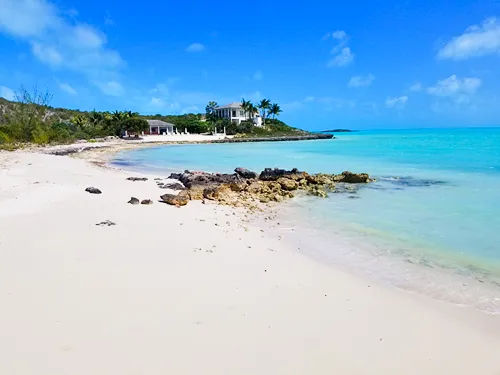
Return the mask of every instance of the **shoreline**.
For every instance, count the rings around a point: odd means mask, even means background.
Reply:
[[[7,359],[0,364],[3,373],[99,374],[120,373],[194,373],[281,374],[300,373],[401,374],[443,373],[464,374],[477,373],[494,375],[499,370],[500,324],[499,317],[404,292],[367,278],[363,278],[336,267],[313,261],[253,223],[253,219],[242,210],[195,202],[181,209],[158,203],[157,198],[162,192],[154,182],[155,174],[132,173],[114,167],[96,168],[95,162],[105,163],[113,155],[103,149],[86,152],[70,157],[21,152],[0,153],[0,255],[0,303],[4,316],[0,323],[0,348]],[[155,200],[152,206],[126,204],[131,195]],[[87,194],[83,189],[93,185],[104,192],[100,195]],[[150,180],[143,182],[125,181],[131,175],[147,176]],[[116,222],[114,226],[97,226],[105,220]]]
[[[316,261],[335,267],[346,269],[360,277],[367,277],[373,281],[380,282],[387,286],[396,288],[406,292],[417,293],[437,301],[441,301],[455,305],[470,307],[484,313],[500,315],[500,302],[494,298],[499,291],[497,278],[492,275],[481,273],[482,268],[477,268],[477,274],[460,274],[459,270],[443,262],[443,258],[429,259],[430,263],[437,261],[434,265],[421,264],[413,259],[408,259],[402,254],[383,254],[387,249],[377,249],[376,245],[365,246],[368,250],[357,250],[361,254],[366,251],[361,257],[367,263],[385,263],[385,271],[392,271],[392,278],[382,274],[381,268],[366,270],[355,266],[354,263],[344,262],[340,259],[332,261],[330,256],[315,249],[304,254]],[[145,171],[124,168],[110,163],[117,153],[140,148],[156,146],[150,144],[132,144],[127,147],[121,147],[90,151],[72,155],[89,161],[97,166],[136,173],[150,173]],[[259,222],[258,227],[265,230],[268,224],[262,222],[259,216],[265,216],[273,212],[282,211],[286,203],[274,203],[270,206],[266,204],[260,206],[261,214],[253,212],[254,222]],[[300,230],[308,226],[307,222],[301,223],[293,218],[298,212],[287,214]],[[433,285],[437,281],[444,282],[450,290],[448,294]],[[392,264],[402,270],[409,267],[414,270],[412,275],[407,270],[399,274],[390,269]],[[326,233],[323,231],[315,228],[311,230],[318,236]],[[355,241],[354,237],[348,237],[340,235],[339,239]],[[475,267],[476,263],[469,263],[470,271]],[[303,230],[303,235],[308,235],[312,231]],[[320,246],[319,244],[315,247],[322,248],[327,244],[323,242]],[[278,233],[274,233],[275,238],[283,237]],[[360,241],[364,238],[360,234],[356,240]],[[281,220],[287,220],[286,216],[281,215]],[[353,254],[344,253],[348,257]],[[94,160],[97,153],[98,160]],[[275,225],[275,232],[279,229]],[[351,242],[351,247],[356,245]],[[289,244],[291,249],[294,244]],[[474,299],[480,297],[480,301]]]

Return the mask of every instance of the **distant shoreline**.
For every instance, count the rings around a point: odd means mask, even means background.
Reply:
[[[324,130],[320,132],[323,133],[334,133],[351,132],[356,132],[359,130],[342,129],[334,129],[332,130]]]

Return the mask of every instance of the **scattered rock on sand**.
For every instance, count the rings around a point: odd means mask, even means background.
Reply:
[[[89,187],[85,189],[85,191],[90,193],[93,194],[99,194],[103,193],[97,188],[93,187]]]
[[[181,206],[186,206],[189,201],[189,197],[185,195],[184,195],[165,194],[160,197],[162,201],[170,205]]]
[[[141,177],[128,177],[127,180],[132,181],[147,181],[148,179],[149,178]]]
[[[141,203],[143,205],[152,205],[153,203],[153,201],[149,199],[144,199],[146,200],[142,200]]]
[[[96,224],[94,225],[98,226],[113,226],[117,224],[109,220],[107,220]]]
[[[140,203],[139,199],[134,197],[131,197],[131,198],[127,203],[134,205],[136,205]]]

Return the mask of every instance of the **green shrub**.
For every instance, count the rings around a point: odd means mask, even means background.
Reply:
[[[44,145],[49,143],[49,135],[46,130],[42,127],[40,126],[36,126],[32,132],[31,137],[32,135],[32,141],[37,144],[40,145]]]
[[[126,131],[135,133],[137,135],[141,134],[142,132],[147,130],[149,126],[147,121],[144,119],[137,117],[133,117],[122,120],[119,124],[120,132],[122,131]]]

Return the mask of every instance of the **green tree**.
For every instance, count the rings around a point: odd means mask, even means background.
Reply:
[[[137,138],[139,135],[149,127],[148,123],[145,119],[137,117],[127,117],[119,122],[119,126],[117,128],[120,132],[125,131],[133,132]]]
[[[15,94],[15,99],[10,112],[6,116],[8,127],[7,131],[11,138],[23,142],[28,142],[32,141],[34,135],[39,135],[42,129],[46,126],[45,122],[51,115],[48,111],[48,106],[53,96],[46,91],[42,92],[36,86],[31,93],[21,85],[19,89]]]
[[[258,107],[261,111],[263,122],[264,127],[265,125],[265,121],[267,113],[267,110],[270,109],[271,105],[271,101],[268,99],[262,99],[258,105]]]
[[[206,120],[213,123],[217,121],[216,109],[218,106],[217,102],[213,101],[210,101],[207,105],[205,109],[206,113]]]
[[[280,107],[277,103],[274,103],[270,106],[268,114],[273,116],[273,120],[274,119],[282,113],[282,111]]]

